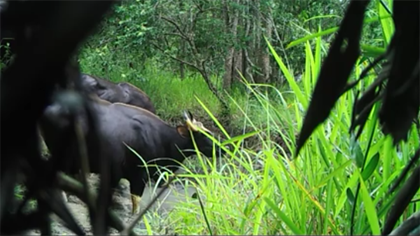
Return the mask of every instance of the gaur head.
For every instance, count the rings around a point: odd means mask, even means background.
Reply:
[[[125,103],[137,106],[145,109],[153,113],[154,114],[156,114],[156,111],[150,99],[146,93],[132,84],[125,82],[119,82],[121,83],[117,83],[117,86],[121,88],[122,93],[125,97]]]
[[[177,131],[182,137],[188,141],[187,147],[182,150],[185,155],[188,156],[192,155],[196,153],[193,142],[192,138],[193,138],[198,150],[203,154],[208,157],[212,157],[213,153],[213,141],[202,132],[205,132],[211,135],[214,135],[211,131],[204,127],[202,123],[194,119],[193,115],[188,111],[184,111],[185,125],[180,125],[176,127]],[[226,152],[216,145],[215,144],[216,157],[219,157]]]

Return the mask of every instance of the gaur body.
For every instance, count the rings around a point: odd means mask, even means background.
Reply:
[[[147,94],[133,85],[129,83],[125,82],[116,83],[90,75],[82,74],[81,78],[83,87],[89,92],[96,94],[100,98],[109,102],[114,103],[119,102],[136,106],[147,110],[155,114],[156,112],[155,108]]]
[[[157,172],[157,167],[149,167],[148,171],[143,167],[144,163],[130,150],[125,145],[125,144],[133,149],[147,162],[157,158],[164,158],[155,162],[159,166],[164,166],[174,171],[179,167],[178,162],[182,163],[185,157],[194,154],[194,148],[189,130],[191,130],[198,148],[205,156],[212,156],[213,144],[211,140],[196,129],[198,125],[205,130],[201,123],[197,122],[186,115],[186,124],[176,127],[172,127],[150,112],[144,109],[129,105],[120,103],[112,103],[96,98],[92,102],[93,111],[97,114],[99,134],[101,138],[102,146],[102,155],[107,155],[112,162],[114,168],[111,178],[111,186],[116,187],[121,178],[126,178],[130,183],[130,191],[132,195],[133,207],[133,212],[138,210],[137,202],[142,195],[149,177],[155,178],[158,176],[152,176]],[[64,118],[63,120],[63,111],[56,105],[51,105],[46,109],[41,127],[43,132],[46,144],[54,140],[56,130],[49,125],[59,122],[66,126]],[[74,147],[70,146],[65,158],[68,162],[66,168],[67,174],[77,174],[79,170],[78,161],[74,158],[79,156]],[[90,173],[99,173],[99,163],[103,157],[95,156],[89,156]],[[83,127],[86,136],[88,128],[84,122]],[[183,154],[178,150],[190,149],[190,151],[183,151]],[[87,148],[90,148],[89,140],[87,140]]]

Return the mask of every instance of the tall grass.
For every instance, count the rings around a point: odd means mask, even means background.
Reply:
[[[295,135],[301,128],[304,112],[308,105],[321,65],[321,39],[316,37],[314,48],[306,41],[305,53],[306,57],[305,70],[301,85],[296,84],[295,80],[274,49],[270,46],[271,51],[290,86],[293,96],[292,101],[285,101],[282,93],[272,86],[256,84],[246,84],[256,97],[267,125],[262,129],[255,124],[250,113],[232,98],[231,102],[237,105],[248,125],[256,131],[239,137],[227,137],[223,144],[231,143],[234,147],[223,160],[209,159],[198,156],[195,164],[206,170],[204,174],[196,174],[191,165],[184,165],[186,172],[182,176],[194,179],[190,184],[196,187],[200,196],[204,199],[204,209],[191,198],[177,205],[166,220],[171,229],[179,234],[251,234],[255,235],[292,234],[298,235],[343,234],[350,234],[350,223],[354,222],[353,233],[357,235],[364,234],[380,234],[380,227],[393,200],[393,196],[387,193],[390,186],[419,145],[419,136],[414,127],[410,133],[409,142],[402,144],[398,152],[393,148],[391,139],[383,135],[378,128],[375,111],[371,113],[365,128],[358,140],[348,133],[351,122],[352,107],[355,100],[355,92],[349,91],[339,100],[327,121],[318,128],[295,160],[290,160],[290,153],[294,153]],[[257,136],[263,143],[258,150],[243,149],[240,144],[251,135]],[[278,102],[274,103],[256,89],[262,85],[276,92]],[[270,133],[278,133],[283,139],[284,145],[280,146],[270,138]],[[419,202],[413,202],[407,209],[404,218],[410,215],[420,206]],[[356,88],[360,90],[367,87],[373,80],[375,76],[369,76]],[[353,79],[357,77],[365,66],[365,62],[356,65]],[[206,111],[211,112],[206,101],[200,101]],[[357,198],[355,193],[358,182],[360,185],[360,192]],[[204,212],[208,220],[210,229],[202,213]]]

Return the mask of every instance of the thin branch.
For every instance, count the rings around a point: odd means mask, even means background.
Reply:
[[[200,72],[203,70],[194,64],[190,62],[188,62],[174,56],[173,56],[166,52],[165,51],[164,49],[160,47],[156,44],[152,42],[151,43],[151,44],[167,56],[171,58],[172,59],[189,66],[192,67]]]
[[[185,33],[185,32],[181,30],[181,28],[176,22],[169,18],[164,16],[160,16],[160,18],[168,22],[174,26],[177,30],[183,37],[188,43],[193,51],[195,55],[198,55],[198,53],[194,43],[190,36]]]
[[[164,36],[175,36],[179,37],[183,39],[187,39],[184,37],[184,35],[177,33],[163,33]]]
[[[188,34],[187,36],[184,31],[182,31],[180,27],[176,22],[169,18],[164,16],[160,16],[160,18],[168,22],[174,26],[177,30],[185,39],[189,40]]]

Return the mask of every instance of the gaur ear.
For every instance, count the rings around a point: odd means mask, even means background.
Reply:
[[[177,126],[177,131],[182,137],[187,138],[189,137],[189,131],[187,127],[185,126],[179,125],[181,126]]]

